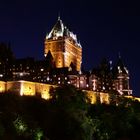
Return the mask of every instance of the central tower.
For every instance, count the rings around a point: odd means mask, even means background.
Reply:
[[[76,35],[69,31],[69,29],[65,26],[59,16],[58,19],[56,23],[49,34],[46,36],[45,43],[45,47],[44,54],[46,57],[49,51],[50,51],[53,57],[53,59],[55,63],[56,68],[58,68],[69,67],[72,63],[78,72],[79,71],[81,70],[82,56],[82,48],[80,44],[81,43],[78,43]]]

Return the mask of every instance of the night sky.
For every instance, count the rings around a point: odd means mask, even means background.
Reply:
[[[58,0],[27,0],[29,1],[23,0],[0,0],[0,41],[7,42],[11,42],[12,49],[15,54],[17,58],[21,58],[29,56],[38,59],[43,59],[44,40],[47,33],[49,33],[55,23],[56,23],[59,12],[61,17],[61,18],[66,26],[75,33],[80,41],[83,48],[83,66],[88,70],[89,70],[98,65],[103,57],[107,57],[109,60],[113,60],[114,64],[118,58],[118,53],[120,53],[125,64],[129,70],[130,74],[131,87],[135,96],[140,96],[140,59],[140,50],[140,16],[139,3],[134,1],[116,0],[78,0]]]

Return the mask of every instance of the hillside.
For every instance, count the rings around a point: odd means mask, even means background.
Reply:
[[[48,101],[42,99],[38,97],[22,96],[11,94],[0,94],[0,139],[3,140],[63,140],[137,140],[140,136],[139,130],[140,126],[140,104],[139,102],[128,99],[121,98],[118,106],[111,104],[110,105],[100,104],[93,105],[89,104],[85,93],[70,86],[58,87],[55,91],[52,91],[52,99]]]

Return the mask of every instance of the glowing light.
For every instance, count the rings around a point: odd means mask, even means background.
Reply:
[[[126,67],[124,67],[125,70],[127,74],[129,73]]]
[[[41,94],[41,98],[46,99],[46,100],[50,99],[50,96],[48,92],[45,92]]]
[[[44,56],[46,57],[47,55],[45,52]]]
[[[97,101],[97,94],[95,92],[91,91],[86,91],[87,93],[87,95],[89,99],[91,104],[95,104]]]
[[[119,73],[122,73],[122,71],[119,65],[118,67]]]
[[[15,126],[17,132],[20,134],[24,133],[27,129],[27,126],[22,119],[23,118],[18,117],[14,122],[14,126]]]
[[[43,132],[39,129],[37,129],[36,132],[35,136],[35,140],[41,140],[41,139],[43,136]]]
[[[96,80],[94,78],[93,83],[93,91],[97,90],[96,89]]]
[[[49,79],[51,78],[47,77],[47,81],[51,80]]]
[[[88,88],[89,86],[87,83],[86,87]]]
[[[20,92],[20,96],[23,96],[23,82],[21,82]]]
[[[118,92],[121,94],[119,95],[123,95],[123,94],[122,90],[118,90]]]
[[[65,77],[65,80],[67,80],[67,77]]]
[[[103,103],[109,104],[109,94],[107,93],[100,93],[100,102]]]
[[[23,76],[23,73],[18,74],[21,76]]]

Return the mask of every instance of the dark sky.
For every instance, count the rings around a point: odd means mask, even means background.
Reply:
[[[51,29],[56,22],[59,13],[60,11],[61,18],[70,30],[77,34],[83,48],[83,64],[86,69],[90,69],[98,65],[102,58],[106,57],[111,60],[115,63],[118,57],[118,53],[120,52],[123,59],[130,72],[130,76],[131,86],[133,90],[134,95],[140,96],[140,59],[140,50],[140,16],[139,3],[133,0],[130,1],[128,0],[77,0],[36,0],[0,0],[0,41],[8,42],[11,41],[12,49],[17,57],[20,58],[31,56],[39,59],[43,59],[44,40],[46,35]]]

